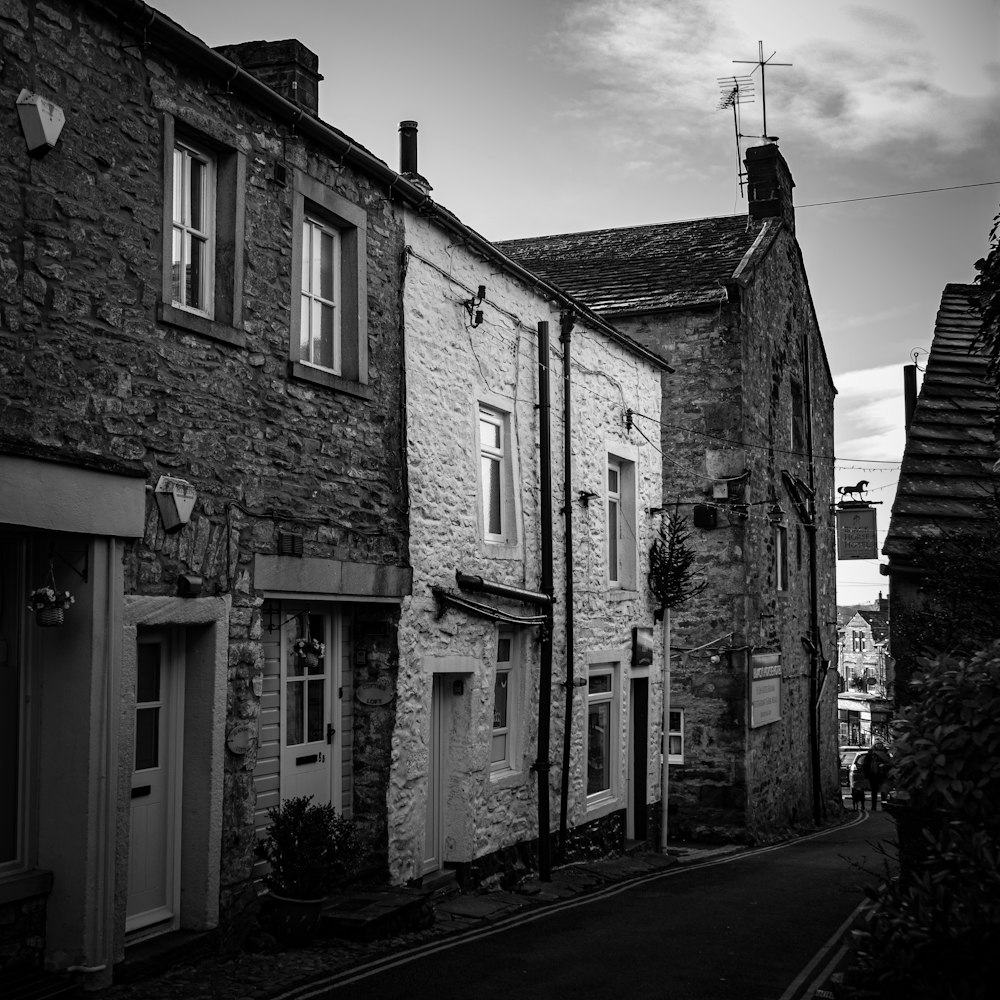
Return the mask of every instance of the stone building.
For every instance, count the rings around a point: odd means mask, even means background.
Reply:
[[[795,232],[791,173],[775,144],[747,149],[749,215],[540,237],[500,243],[509,256],[571,292],[628,335],[670,360],[676,371],[662,380],[662,420],[636,412],[634,425],[663,450],[663,506],[678,509],[687,519],[706,591],[673,612],[670,816],[671,835],[712,835],[762,841],[838,808],[836,678],[828,676],[835,651],[835,560],[832,518],[834,389]]]
[[[629,409],[659,415],[661,361],[558,289],[524,271],[448,213],[407,210],[404,292],[412,595],[403,600],[399,635],[400,663],[390,791],[390,869],[396,881],[449,870],[470,881],[541,860],[539,808],[549,809],[553,854],[587,842],[620,849],[626,837],[647,838],[659,793],[660,661],[654,639],[645,655],[633,657],[634,630],[651,633],[654,613],[645,580],[661,490],[656,448],[626,419]],[[550,683],[545,678],[545,602],[536,598],[554,590]],[[552,546],[552,587],[545,585],[545,530]],[[548,754],[539,745],[540,716],[551,719]],[[544,420],[550,427],[550,469],[547,473],[541,446]],[[548,355],[542,356],[540,323],[550,328]],[[455,574],[499,585],[486,591]],[[548,406],[544,400],[543,371],[548,378]]]
[[[877,608],[857,610],[843,628],[838,661],[840,690],[870,691],[883,697],[890,695],[892,684],[892,659],[888,656],[889,640],[888,599],[880,596]]]
[[[971,653],[983,648],[1000,633],[1000,581],[996,569],[1000,553],[1000,471],[996,431],[997,389],[987,370],[988,359],[979,335],[983,319],[979,310],[981,289],[975,285],[949,283],[943,289],[920,391],[912,393],[913,405],[906,415],[906,439],[898,486],[883,552],[888,558],[887,574],[890,578],[891,649],[896,663],[896,701],[903,704],[909,696],[908,679],[918,667],[918,658],[944,650]]]
[[[280,797],[310,793],[359,819],[375,865],[386,866],[392,712],[358,693],[395,689],[399,603],[410,591],[402,397],[402,200],[423,201],[426,193],[316,117],[316,57],[296,42],[213,50],[143,3],[11,0],[0,5],[4,53],[0,66],[0,589],[0,965],[26,961],[77,971],[94,986],[108,981],[128,942],[168,931],[238,931],[239,917],[254,900],[254,841]],[[29,592],[48,585],[75,598],[61,627],[43,627],[28,608]],[[304,667],[292,644],[307,635],[326,645],[318,666]]]

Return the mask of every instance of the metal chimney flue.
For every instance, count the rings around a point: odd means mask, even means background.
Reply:
[[[404,120],[399,123],[400,149],[400,174],[418,174],[417,138],[418,122],[410,120]]]

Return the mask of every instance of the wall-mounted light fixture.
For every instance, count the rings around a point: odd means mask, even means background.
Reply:
[[[42,157],[55,146],[65,122],[65,115],[61,108],[52,102],[23,88],[16,102],[22,130],[25,137],[29,155],[36,159]]]
[[[480,307],[485,299],[486,295],[486,285],[480,284],[476,295],[463,302],[465,308],[470,318],[470,323],[473,328],[478,327],[483,321],[483,313]]]
[[[197,494],[195,488],[185,480],[166,476],[160,476],[154,494],[165,531],[169,533],[179,530],[189,522]]]

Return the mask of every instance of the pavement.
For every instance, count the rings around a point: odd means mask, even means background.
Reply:
[[[535,872],[527,875],[512,888],[460,893],[454,884],[431,890],[390,888],[361,890],[341,898],[329,908],[321,931],[309,942],[292,948],[281,945],[264,932],[251,937],[245,949],[234,955],[212,955],[175,961],[164,973],[114,985],[99,993],[103,1000],[271,1000],[342,972],[390,961],[402,952],[432,947],[437,943],[527,915],[534,910],[639,880],[679,865],[685,866],[745,852],[750,849],[738,844],[714,845],[680,843],[665,854],[643,849],[613,857],[582,861],[555,868],[550,881],[543,882]],[[362,923],[409,909],[412,916],[404,922],[409,929],[391,932],[368,941],[363,931],[345,931],[339,918],[355,915]],[[414,898],[423,909],[423,919],[412,920]],[[843,821],[852,819],[848,798]]]

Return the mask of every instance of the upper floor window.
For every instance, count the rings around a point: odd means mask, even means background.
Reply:
[[[339,311],[341,252],[339,231],[319,218],[306,217],[303,224],[300,317],[300,358],[303,362],[341,374],[341,344]]]
[[[367,317],[367,211],[300,171],[296,171],[292,209],[293,227],[292,267],[300,292],[292,308],[290,350],[292,376],[366,399],[373,395],[369,386]]]
[[[614,454],[609,454],[607,462],[605,502],[607,510],[607,578],[610,589],[636,590],[637,552],[636,515],[636,465],[634,460]]]
[[[793,379],[790,384],[791,400],[791,450],[799,454],[805,454],[807,450],[806,417],[802,385]]]
[[[788,568],[788,549],[787,526],[782,524],[775,524],[773,528],[775,583],[776,591],[787,591],[789,587]]]
[[[171,270],[171,301],[173,305],[199,313],[210,318],[214,317],[215,193],[215,157],[178,141],[173,152],[172,245]]]
[[[513,414],[497,406],[480,402],[477,409],[476,433],[479,467],[478,485],[480,530],[491,555],[508,555],[507,547],[514,546],[518,541],[517,520],[518,516],[517,473],[515,438],[512,432]]]
[[[164,115],[163,277],[157,318],[168,324],[243,347],[242,313],[245,183],[245,155],[226,143],[228,136],[196,134],[170,115]]]
[[[865,649],[865,643],[864,632],[859,630],[852,630],[852,652],[863,652]]]

